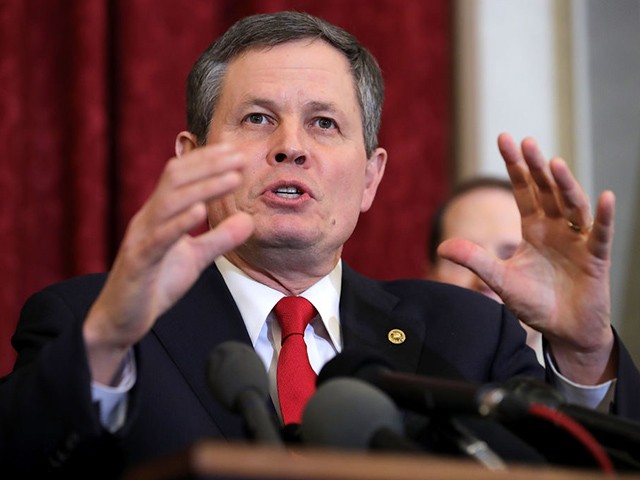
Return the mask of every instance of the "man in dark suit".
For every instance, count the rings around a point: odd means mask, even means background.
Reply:
[[[111,272],[63,282],[34,295],[25,305],[13,342],[19,354],[15,370],[0,386],[3,461],[17,472],[74,470],[90,464],[95,475],[181,449],[201,437],[243,439],[242,421],[215,401],[206,386],[206,356],[217,344],[233,338],[254,345],[272,380],[271,392],[276,413],[280,413],[275,377],[281,332],[271,309],[283,296],[305,296],[318,311],[304,333],[311,366],[316,372],[342,348],[375,349],[404,371],[451,376],[477,382],[501,381],[517,375],[545,378],[515,319],[502,305],[461,288],[418,280],[382,282],[364,278],[340,261],[342,247],[353,231],[360,213],[369,209],[384,171],[388,153],[376,144],[384,89],[376,61],[349,33],[305,14],[286,12],[245,18],[225,33],[198,59],[188,79],[188,130],[177,135],[176,157],[168,162],[151,197],[131,221]],[[608,284],[614,201],[611,192],[600,197],[592,228],[588,199],[562,161],[546,162],[531,138],[518,147],[507,134],[498,138],[523,219],[524,240],[512,258],[500,262],[469,242],[452,240],[440,247],[440,254],[472,269],[502,294],[506,304],[522,319],[545,334],[554,364],[547,376],[565,392],[590,390],[594,405],[638,418],[638,373],[610,326]],[[207,217],[211,229],[195,237],[187,234]]]

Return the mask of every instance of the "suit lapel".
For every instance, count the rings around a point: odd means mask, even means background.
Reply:
[[[207,383],[208,358],[212,350],[220,343],[231,340],[251,344],[250,339],[241,316],[225,283],[216,267],[213,266],[206,270],[198,281],[189,291],[182,300],[157,321],[152,331],[165,350],[182,374],[191,389],[209,413],[213,420],[227,438],[236,438],[243,435],[241,419],[236,415],[229,412],[214,399]]]
[[[448,378],[462,379],[460,372],[447,361],[427,346],[430,342],[426,341],[429,308],[414,310],[403,304],[404,300],[386,289],[383,283],[359,275],[343,263],[343,279],[340,309],[344,348],[365,350],[383,358],[395,366],[397,370],[421,375]],[[412,297],[411,301],[424,300],[424,305],[428,305],[428,299],[417,299]]]
[[[414,319],[404,318],[393,311],[400,302],[400,299],[382,288],[380,282],[360,276],[343,263],[343,279],[340,309],[344,348],[368,350],[386,359],[399,370],[416,372],[424,342],[425,330],[425,322]]]

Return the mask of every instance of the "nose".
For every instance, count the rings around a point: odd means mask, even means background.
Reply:
[[[269,160],[278,163],[291,162],[297,165],[304,165],[308,157],[308,153],[303,141],[304,134],[300,128],[282,123],[278,127],[273,136],[274,140],[273,146],[269,154]]]
[[[299,155],[296,153],[290,152],[289,154],[282,152],[280,152],[275,155],[275,160],[277,163],[281,163],[285,161],[290,158],[293,158],[293,162],[298,165],[303,165],[306,160],[306,155]]]

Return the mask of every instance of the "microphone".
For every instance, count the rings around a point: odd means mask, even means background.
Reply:
[[[304,410],[301,431],[303,441],[311,445],[336,447],[359,450],[382,450],[400,452],[418,452],[423,450],[405,437],[401,413],[390,398],[378,389],[360,380],[351,378],[337,378],[328,381],[317,389]]]
[[[375,386],[391,397],[399,407],[421,413],[438,412],[448,414],[470,414],[486,416],[495,415],[499,412],[504,415],[515,416],[526,414],[527,404],[520,397],[508,395],[508,390],[494,384],[480,385],[461,381],[431,377],[395,371],[387,361],[374,355],[345,350],[337,355],[324,366],[317,379],[317,384],[321,385],[330,379],[338,377],[355,377]]]
[[[266,404],[269,398],[269,388],[268,379],[264,365],[252,347],[243,343],[232,341],[228,341],[217,346],[210,355],[208,373],[209,387],[216,398],[224,407],[233,412],[241,414],[250,437],[260,442],[277,446],[283,446],[283,442],[270,414]]]
[[[611,451],[618,452],[624,452],[633,459],[635,469],[640,468],[640,422],[616,416],[578,405],[569,403],[553,395],[555,390],[545,383],[525,378],[513,378],[503,384],[504,388],[508,391],[510,396],[517,396],[528,399],[530,403],[537,403],[545,405],[566,415],[584,427],[604,446]]]
[[[595,439],[616,456],[620,462],[638,468],[640,457],[640,423],[583,407],[567,403],[564,397],[550,385],[538,380],[521,377],[514,377],[501,384],[477,384],[461,381],[430,377],[394,371],[390,363],[374,354],[366,354],[345,350],[327,363],[320,373],[317,380],[318,386],[332,378],[344,376],[357,378],[373,384],[391,397],[399,407],[423,414],[436,414],[443,416],[463,415],[497,420],[512,428],[516,423],[532,417],[532,407],[543,405],[568,417],[588,431]]]

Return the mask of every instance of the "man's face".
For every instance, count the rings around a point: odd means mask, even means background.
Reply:
[[[511,192],[496,188],[487,187],[473,190],[464,194],[452,202],[447,209],[443,221],[443,241],[452,238],[460,238],[470,240],[486,249],[499,258],[506,259],[512,256],[522,239],[520,216],[515,200]],[[433,267],[431,277],[440,281],[453,284],[481,292],[498,301],[502,300],[481,280],[471,271],[452,262],[440,258]]]
[[[229,63],[218,105],[213,116],[207,143],[231,143],[251,159],[243,173],[244,181],[240,188],[223,199],[210,202],[209,209],[210,222],[215,225],[235,211],[251,213],[255,222],[255,233],[248,243],[250,247],[305,249],[311,247],[339,254],[340,248],[353,231],[360,213],[369,209],[384,170],[386,152],[378,148],[368,161],[365,151],[360,110],[348,61],[341,53],[324,42],[304,40],[281,44],[272,48],[250,50]]]

